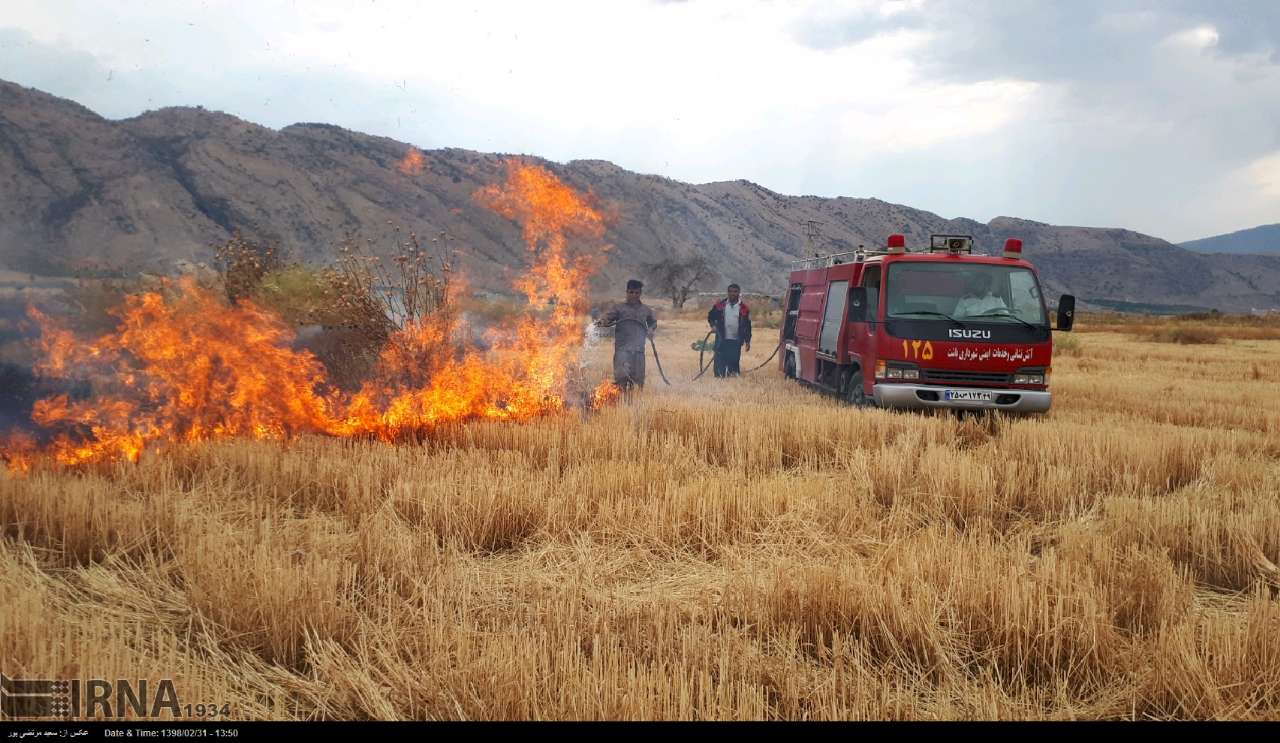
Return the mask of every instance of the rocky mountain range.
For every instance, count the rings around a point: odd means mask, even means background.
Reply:
[[[67,275],[87,266],[168,271],[183,262],[210,261],[213,247],[234,232],[279,245],[297,260],[326,263],[347,234],[389,247],[393,224],[456,249],[459,261],[477,288],[502,291],[529,260],[518,227],[474,200],[475,191],[502,178],[506,156],[455,149],[418,151],[408,144],[322,124],[303,123],[275,130],[202,108],[167,108],[124,120],[108,120],[76,103],[0,80],[0,268],[37,277]],[[613,247],[595,288],[606,294],[645,264],[669,257],[707,256],[722,280],[735,280],[752,290],[776,293],[784,289],[789,262],[807,254],[881,245],[888,233],[905,232],[910,246],[926,244],[930,233],[973,234],[980,251],[995,252],[1007,236],[1023,238],[1026,256],[1039,267],[1049,295],[1070,291],[1092,305],[1119,309],[1212,308],[1234,311],[1280,308],[1280,255],[1204,255],[1131,230],[1058,226],[1003,216],[985,224],[967,219],[946,219],[929,212],[876,199],[783,195],[746,181],[693,184],[631,172],[604,161],[583,160],[560,164],[534,159],[569,183],[594,194],[614,215],[606,238]],[[816,223],[818,239],[810,246],[805,235],[808,223]]]
[[[1180,243],[1181,247],[1204,253],[1222,253],[1280,255],[1280,224],[1272,224],[1259,226],[1226,234]]]

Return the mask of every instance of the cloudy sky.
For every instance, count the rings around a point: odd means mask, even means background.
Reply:
[[[599,157],[633,170],[696,182],[746,178],[783,193],[876,197],[955,217],[1015,216],[1061,224],[1125,227],[1179,241],[1280,221],[1280,0],[955,0],[750,3],[741,1],[472,3],[375,0],[140,1],[6,0],[0,19],[0,77],[76,100],[111,119],[165,106],[199,104],[276,128],[300,121],[326,122],[419,145],[534,154],[560,161]]]

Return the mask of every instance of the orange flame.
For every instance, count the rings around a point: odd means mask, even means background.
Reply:
[[[38,453],[37,443],[30,435],[23,432],[17,431],[0,438],[0,449],[3,453],[10,471],[18,473],[24,473],[29,471]]]
[[[403,174],[407,176],[413,176],[421,174],[426,169],[426,160],[421,151],[416,148],[410,148],[403,158],[397,163],[397,169]]]
[[[63,395],[36,401],[31,419],[42,427],[87,431],[87,436],[61,432],[47,450],[59,462],[72,465],[102,459],[124,458],[134,461],[151,441],[194,441],[237,435],[279,439],[303,430],[325,430],[331,404],[316,392],[323,377],[320,366],[312,356],[288,349],[291,333],[280,319],[248,302],[229,308],[188,278],[181,281],[176,300],[154,291],[128,297],[114,313],[119,320],[118,329],[89,344],[80,344],[71,333],[34,310],[29,315],[42,326],[41,348],[45,360],[36,369],[43,374],[65,375],[69,369],[90,371],[102,396],[73,402]]]
[[[622,390],[617,384],[610,380],[605,380],[596,387],[592,394],[592,401],[591,406],[592,410],[599,410],[615,403],[622,396]]]
[[[39,400],[33,408],[32,421],[57,433],[39,450],[66,466],[117,458],[135,461],[147,447],[236,436],[281,440],[306,432],[338,436],[372,436],[389,440],[446,423],[481,418],[518,421],[563,411],[582,395],[594,410],[617,399],[617,388],[608,382],[587,393],[573,374],[579,366],[589,278],[598,266],[599,257],[571,256],[567,246],[570,236],[598,242],[604,235],[604,219],[588,200],[541,167],[510,160],[504,184],[480,189],[475,199],[522,225],[533,265],[515,284],[525,293],[530,307],[516,323],[490,331],[488,350],[456,346],[454,315],[445,312],[398,330],[384,348],[372,377],[355,394],[328,391],[323,368],[309,352],[291,350],[292,332],[278,317],[246,300],[231,308],[190,279],[180,280],[172,297],[154,291],[131,296],[114,312],[119,328],[87,344],[33,309],[30,316],[42,327],[40,373],[62,376],[73,370],[91,375],[96,397],[79,401],[60,396]],[[28,440],[11,437],[0,449],[11,470],[26,471],[37,449]]]

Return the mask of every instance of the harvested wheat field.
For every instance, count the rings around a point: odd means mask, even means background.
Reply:
[[[742,380],[689,382],[704,324],[665,321],[657,337],[672,387],[663,387],[650,358],[648,387],[638,399],[591,414],[563,413],[525,422],[485,421],[449,427],[414,445],[304,437],[288,445],[237,439],[143,454],[141,461],[0,475],[0,666],[16,677],[173,679],[182,702],[227,703],[235,719],[763,719],[1280,718],[1280,340],[1231,336],[1209,346],[1161,342],[1114,324],[1092,333],[1087,320],[1060,347],[1053,374],[1054,409],[1046,418],[978,419],[854,409],[784,381],[772,365]],[[766,358],[774,331],[761,329],[743,368]],[[596,377],[604,374],[607,341],[592,350]]]

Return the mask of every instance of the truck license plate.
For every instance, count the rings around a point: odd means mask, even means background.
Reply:
[[[944,392],[944,399],[949,401],[966,402],[991,402],[993,398],[993,393],[976,391],[948,390]]]

